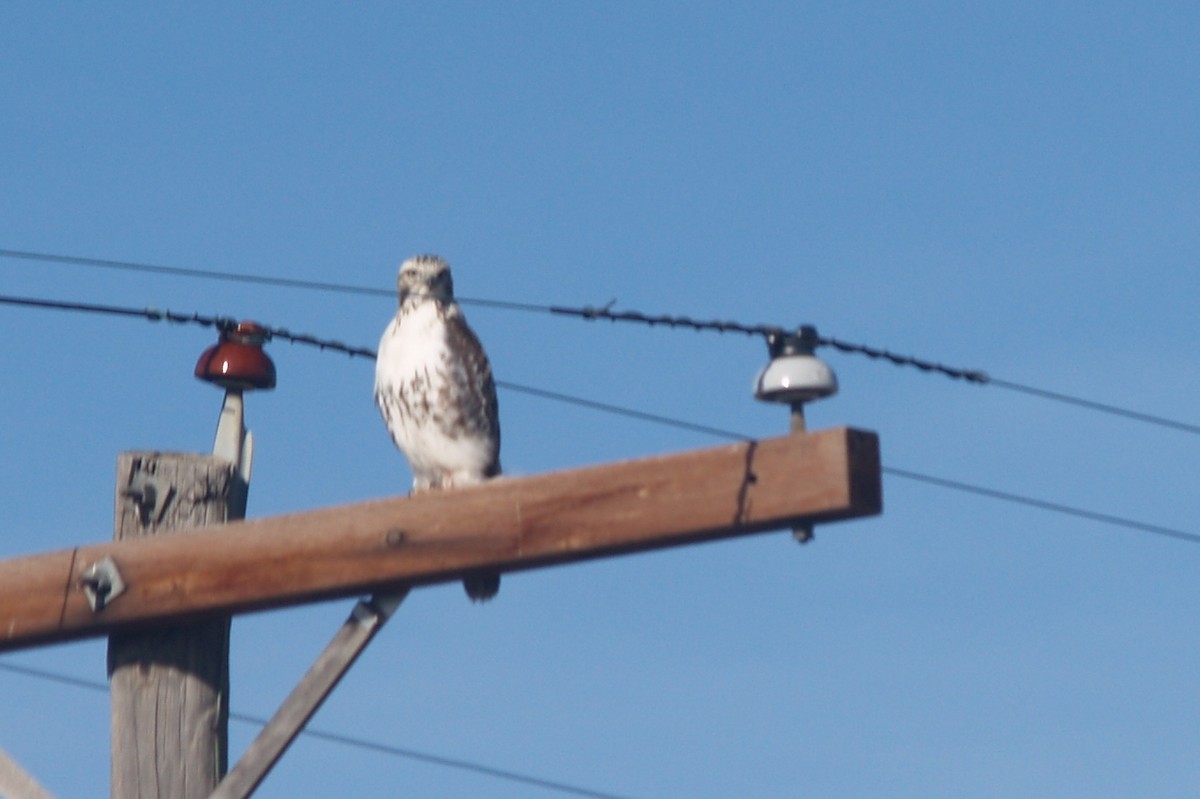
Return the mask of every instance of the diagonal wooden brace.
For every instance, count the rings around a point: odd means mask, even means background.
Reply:
[[[210,799],[244,799],[252,794],[376,634],[389,619],[405,596],[404,592],[378,596],[358,602],[347,620],[237,763],[221,781]]]

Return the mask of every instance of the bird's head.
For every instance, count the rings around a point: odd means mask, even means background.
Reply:
[[[424,254],[412,257],[404,261],[399,270],[397,285],[400,306],[404,306],[410,298],[415,302],[430,299],[440,302],[449,302],[453,300],[453,287],[450,266],[444,259],[435,255]]]

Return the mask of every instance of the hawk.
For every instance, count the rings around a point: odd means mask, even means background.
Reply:
[[[408,459],[413,475],[412,494],[474,484],[499,475],[500,430],[495,386],[488,358],[454,298],[450,265],[436,255],[417,255],[403,262],[398,273],[398,311],[383,333],[378,349],[374,392],[375,402],[396,445]],[[499,573],[481,573],[464,579],[464,587],[473,601],[489,600],[499,589]]]

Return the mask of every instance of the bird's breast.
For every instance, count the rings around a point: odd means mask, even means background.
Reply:
[[[414,375],[442,362],[447,355],[447,342],[445,325],[435,313],[423,313],[419,311],[406,315],[398,316],[391,322],[381,338],[377,356],[377,383],[385,377],[391,382]]]

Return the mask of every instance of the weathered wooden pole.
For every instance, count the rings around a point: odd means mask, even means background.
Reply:
[[[109,639],[108,668],[111,685],[111,796],[123,799],[199,799],[209,796],[228,768],[227,737],[229,698],[228,656],[230,619],[229,615],[148,631],[114,633]],[[217,457],[178,453],[128,452],[118,458],[115,539],[128,540],[219,524],[243,517],[245,492],[235,465]],[[111,591],[101,593],[101,602],[114,600]]]
[[[209,796],[228,770],[229,658],[230,614],[226,613],[153,631],[113,633],[108,644],[112,701],[112,748],[111,797],[123,799],[202,799]],[[275,366],[262,350],[266,332],[252,321],[221,326],[219,341],[199,356],[194,375],[225,390],[212,456],[158,453],[124,453],[118,460],[115,537],[119,540],[152,536],[177,530],[199,528],[244,519],[252,462],[253,438],[244,425],[243,391],[275,387]],[[106,603],[116,599],[124,587],[115,560],[101,560],[84,572],[85,589],[94,612],[102,614]],[[132,584],[130,594],[141,588]]]

